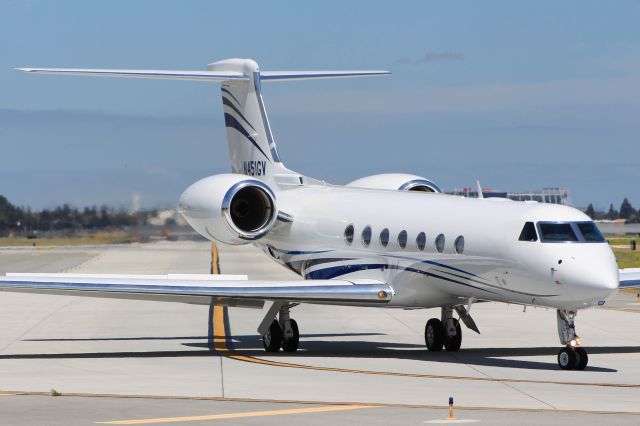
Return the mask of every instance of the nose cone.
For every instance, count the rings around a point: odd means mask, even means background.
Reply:
[[[570,269],[571,282],[574,286],[574,291],[580,296],[594,303],[605,300],[618,289],[619,283],[619,270],[614,256],[609,247],[603,244],[602,247],[587,254],[583,253],[582,256],[576,256],[575,260],[567,262]]]
[[[600,293],[607,296],[618,289],[619,283],[619,271],[616,262],[608,259],[605,261],[595,263],[595,267],[587,268],[586,272],[583,276],[581,284],[591,291]]]

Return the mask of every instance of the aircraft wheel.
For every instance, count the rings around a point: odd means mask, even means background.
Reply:
[[[557,358],[559,367],[564,370],[572,370],[576,364],[576,351],[572,348],[567,346],[563,348],[559,351]]]
[[[580,347],[576,347],[578,348],[575,348],[576,360],[574,365],[574,369],[577,370],[584,370],[586,367],[588,363],[588,356],[587,352],[584,348]]]
[[[268,330],[262,337],[263,344],[265,352],[279,352],[282,342],[282,331],[279,324],[277,320],[274,320],[270,326]]]
[[[425,342],[427,347],[429,351],[441,351],[443,347],[445,338],[445,331],[442,322],[436,318],[431,318],[427,323],[425,327]]]
[[[289,338],[283,336],[282,344],[282,348],[284,352],[295,352],[298,350],[299,342],[299,331],[298,326],[296,321],[290,318],[290,325],[293,332],[293,336]]]
[[[462,336],[461,328],[458,320],[454,319],[455,324],[456,328],[456,335],[451,337],[445,336],[444,342],[444,346],[447,351],[454,352],[459,350],[461,346]]]

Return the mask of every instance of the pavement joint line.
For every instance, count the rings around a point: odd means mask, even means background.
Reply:
[[[286,399],[280,400],[272,399],[229,397],[193,396],[163,395],[108,394],[71,393],[65,392],[55,398],[102,398],[125,399],[172,400],[212,401],[223,402],[269,403],[278,404],[332,405],[338,406],[351,405],[364,405],[373,407],[419,409],[448,409],[448,405],[428,404],[414,404],[344,401],[329,401],[295,400]],[[563,409],[555,409],[520,407],[465,406],[456,404],[456,410],[483,411],[515,412],[550,413],[566,413],[608,415],[627,415],[640,416],[640,411],[619,411],[597,410]],[[9,393],[13,396],[38,396],[51,397],[50,392],[22,391],[0,391]]]
[[[51,312],[43,318],[39,320],[20,335],[6,345],[0,349],[0,354],[6,350],[11,346],[17,342],[21,340],[29,333],[42,323],[47,321],[53,316],[76,301],[79,297],[73,297],[69,302],[62,305],[56,309]]]
[[[553,409],[557,407],[524,391],[513,384],[504,382],[500,382],[500,384],[508,388],[524,395],[536,401]],[[488,378],[494,378],[490,375],[481,370],[477,367],[471,364],[464,363],[467,367]],[[452,353],[453,358],[460,362],[463,362],[459,358],[455,353]]]
[[[167,423],[196,421],[213,420],[232,419],[252,417],[260,417],[282,415],[305,414],[328,412],[374,408],[380,408],[378,407],[359,404],[357,405],[347,405],[337,406],[333,405],[327,406],[311,407],[262,411],[254,411],[193,416],[173,417],[109,421],[95,422],[99,424],[116,424],[125,425],[144,424]]]
[[[281,367],[344,373],[387,376],[450,380],[492,382],[506,384],[518,383],[562,385],[597,387],[628,388],[640,388],[640,384],[608,383],[585,382],[555,381],[523,379],[498,378],[492,377],[452,376],[412,373],[391,372],[316,366],[312,365],[273,361],[251,356],[240,355],[234,351],[230,351],[227,345],[227,338],[224,324],[228,314],[227,310],[222,306],[217,305],[213,307],[213,330],[215,350],[222,356],[236,360],[246,362]],[[214,241],[212,245],[212,273],[215,265],[219,263],[219,257],[217,247]],[[555,408],[551,405],[534,398],[540,402]]]
[[[70,273],[83,267],[94,261],[95,261],[104,256],[104,252],[100,252],[94,254],[88,259],[74,266],[72,266],[61,271],[63,273]]]

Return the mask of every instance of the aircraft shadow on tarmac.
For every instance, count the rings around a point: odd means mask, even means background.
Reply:
[[[288,362],[295,362],[295,358],[319,357],[330,358],[361,358],[365,359],[386,358],[498,367],[520,369],[545,370],[557,370],[556,355],[559,347],[481,348],[464,348],[455,353],[443,351],[438,353],[428,352],[423,344],[388,342],[362,339],[356,340],[317,340],[323,338],[357,338],[383,336],[383,333],[338,333],[334,334],[301,334],[300,350],[296,354],[286,353],[269,354],[269,356],[286,358]],[[181,345],[190,349],[143,351],[90,352],[2,354],[0,359],[44,359],[156,358],[169,357],[204,357],[213,355],[213,337],[223,338],[225,336],[150,336],[146,337],[63,338],[39,339],[24,339],[23,342],[80,342],[121,341],[175,341]],[[230,349],[237,355],[261,357],[265,355],[260,337],[256,335],[237,335],[227,339]],[[611,354],[640,353],[640,346],[587,347],[590,354]],[[615,369],[593,366],[589,366],[586,370],[596,372],[617,372]],[[548,362],[518,359],[512,357],[536,357],[545,356]]]

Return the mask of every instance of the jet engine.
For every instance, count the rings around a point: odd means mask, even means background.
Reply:
[[[268,185],[258,180],[239,174],[222,174],[207,177],[196,182],[186,189],[179,199],[178,210],[192,228],[209,240],[215,240],[231,244],[245,244],[263,237],[268,233],[273,226],[277,218],[277,211],[275,201],[275,195]]]
[[[430,180],[420,176],[410,174],[392,173],[368,176],[358,179],[346,185],[350,187],[379,189],[400,190],[439,193],[443,192],[435,183]]]

